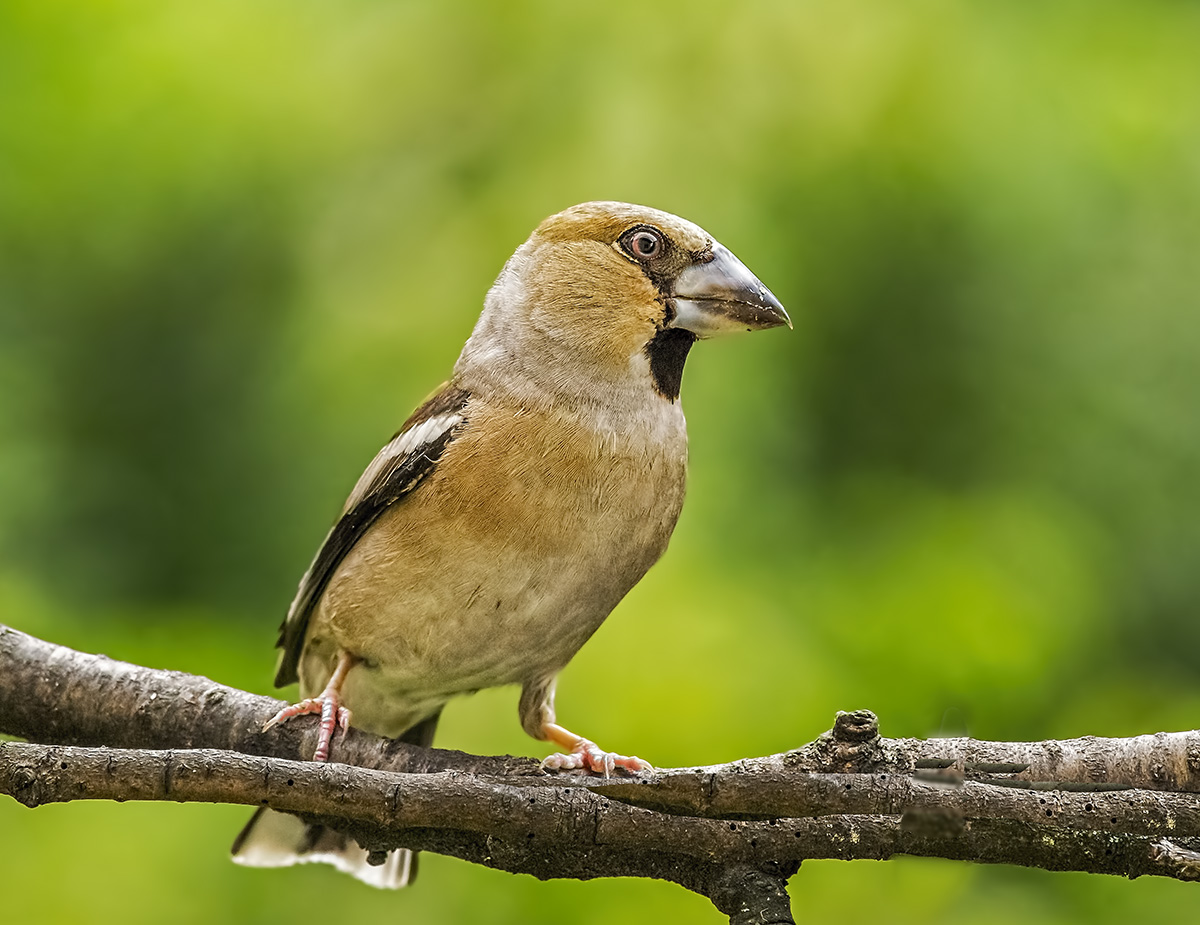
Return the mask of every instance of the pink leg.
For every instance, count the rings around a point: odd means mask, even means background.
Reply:
[[[542,768],[548,770],[564,770],[581,769],[594,773],[602,773],[607,779],[617,768],[632,773],[654,770],[651,764],[635,756],[625,756],[601,750],[596,744],[554,723],[544,722],[540,728],[540,737],[569,751],[547,757],[542,763]]]
[[[349,726],[351,715],[348,709],[340,705],[340,690],[348,672],[359,660],[348,652],[342,652],[334,671],[324,689],[318,696],[303,700],[280,711],[263,726],[263,731],[297,716],[312,714],[320,714],[318,742],[313,761],[323,762],[328,759],[332,740],[335,730],[340,728],[344,734]]]

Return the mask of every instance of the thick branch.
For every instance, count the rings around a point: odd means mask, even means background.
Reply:
[[[261,725],[283,705],[281,701],[221,685],[206,678],[178,672],[146,668],[48,643],[0,625],[0,732],[50,744],[103,745],[119,748],[212,748],[298,759],[312,755],[316,742],[316,722],[291,722],[262,733]],[[778,765],[790,770],[866,772],[874,770],[936,778],[983,776],[995,782],[1069,789],[1128,787],[1179,792],[1200,792],[1200,732],[1161,733],[1122,739],[1088,736],[1076,739],[1010,743],[960,739],[880,739],[873,715],[843,713],[834,731],[786,755],[737,762],[728,767],[749,773]],[[336,743],[338,760],[362,767],[410,772],[451,769],[480,774],[539,777],[536,763],[527,758],[474,756],[454,751],[421,748],[352,730]],[[685,788],[694,784],[673,782],[663,791]]]
[[[1200,869],[1200,738],[1194,733],[1033,743],[882,739],[870,712],[840,714],[833,730],[794,752],[711,767],[663,771],[629,780],[541,774],[531,759],[479,757],[394,743],[353,730],[334,746],[339,763],[323,765],[297,760],[314,749],[313,723],[298,721],[262,734],[261,725],[280,703],[176,672],[155,671],[67,650],[0,627],[0,730],[46,744],[0,744],[0,790],[29,805],[78,799],[209,801],[264,805],[333,824],[371,850],[407,847],[447,854],[501,869],[548,877],[646,876],[670,880],[707,895],[733,921],[789,921],[785,883],[804,858],[883,859],[900,853],[1068,870],[1197,879]]]
[[[151,669],[54,645],[0,624],[0,732],[44,743],[107,746],[114,748],[209,748],[300,760],[314,754],[317,736],[316,723],[301,721],[279,725],[264,733],[261,726],[285,704],[274,698],[256,695],[181,672]],[[364,767],[416,772],[454,768],[464,771],[497,774],[537,774],[537,763],[523,758],[470,756],[460,752],[425,749],[351,730],[336,741],[339,761]]]

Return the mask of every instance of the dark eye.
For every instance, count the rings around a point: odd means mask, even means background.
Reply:
[[[624,241],[627,251],[636,259],[644,261],[654,259],[661,255],[664,249],[664,240],[661,234],[654,229],[640,228],[626,234]]]

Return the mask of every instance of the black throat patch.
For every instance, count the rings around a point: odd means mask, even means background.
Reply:
[[[661,330],[646,344],[645,351],[649,359],[651,372],[656,390],[664,397],[673,403],[679,396],[684,366],[690,349],[697,339],[695,334],[684,329],[667,327]]]

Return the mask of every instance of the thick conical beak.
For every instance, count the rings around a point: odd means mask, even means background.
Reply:
[[[668,326],[688,330],[700,338],[739,331],[750,331],[785,325],[792,326],[784,307],[756,276],[723,245],[713,242],[713,259],[687,267],[677,277],[671,302],[675,310],[675,316]]]

